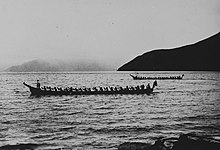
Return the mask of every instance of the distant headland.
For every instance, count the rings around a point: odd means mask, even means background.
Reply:
[[[99,62],[91,61],[67,61],[55,60],[51,61],[45,60],[37,59],[35,60],[29,61],[19,65],[12,66],[2,71],[7,72],[62,72],[81,71],[112,71],[113,69],[109,66],[105,64],[100,64]]]
[[[118,68],[117,71],[172,71],[220,71],[220,60],[219,56],[220,44],[220,33],[217,34],[212,36],[206,39],[201,41],[194,44],[188,45],[185,46],[172,49],[160,49],[147,52],[140,56],[138,56],[132,60]]]

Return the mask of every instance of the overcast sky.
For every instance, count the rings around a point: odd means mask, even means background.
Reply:
[[[171,48],[193,43],[211,36],[220,31],[220,0],[0,0],[0,67],[7,67],[11,65],[24,63],[31,60],[40,58],[47,59],[91,59],[102,60],[119,66],[139,55],[151,50],[159,48]]]

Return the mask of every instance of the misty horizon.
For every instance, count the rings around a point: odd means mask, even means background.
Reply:
[[[120,65],[119,62],[109,63],[108,61],[104,60],[100,60],[89,58],[79,59],[81,58],[67,59],[60,59],[56,58],[52,58],[48,59],[36,59],[28,61],[25,62],[21,64],[17,64],[9,66],[6,68],[0,68],[0,71],[10,71],[15,72],[17,71],[13,71],[14,69],[16,70],[15,67],[19,68],[27,66],[29,69],[32,64],[35,63],[37,63],[38,64],[34,64],[41,67],[47,67],[42,70],[39,71],[116,71],[120,67],[127,63],[126,62],[122,62]],[[202,40],[195,43],[184,45],[179,47],[171,48],[173,49],[185,47],[194,45],[203,41],[207,41],[207,40],[212,38],[220,34],[220,31],[219,33],[207,38]],[[136,56],[132,59],[130,61],[135,59],[138,57],[142,56],[143,54]],[[160,49],[156,49],[152,50],[147,52],[162,50]],[[51,67],[54,68],[56,70],[50,70]],[[22,72],[22,70],[27,70],[24,68],[18,72]],[[165,50],[172,50],[170,49],[162,49]],[[47,68],[49,64],[51,66],[48,68]],[[36,69],[35,66],[32,67]],[[33,71],[37,71],[38,72],[37,70],[33,70]],[[146,51],[144,54],[147,53]]]
[[[48,60],[44,59],[36,59],[29,61],[19,64],[13,65],[9,67],[5,68],[1,70],[0,71],[7,72],[25,72],[30,71],[30,72],[34,71],[38,72],[45,71],[53,72],[53,71],[57,72],[64,71],[115,71],[118,66],[115,66],[111,64],[105,63],[107,62],[101,62],[96,60],[86,59],[88,60],[77,59],[71,60],[51,59]]]

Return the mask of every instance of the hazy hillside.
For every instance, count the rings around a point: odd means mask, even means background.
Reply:
[[[220,46],[220,33],[218,33],[218,34],[194,44],[176,48],[172,49],[165,49],[155,50],[145,53],[142,55],[137,57],[129,62],[118,68],[118,71],[151,71],[149,70],[156,71],[168,70],[172,71],[179,70],[185,71],[189,70],[198,71],[198,70],[205,71],[220,71],[220,60],[219,56]]]
[[[24,63],[23,64],[10,67],[4,71],[9,72],[52,72],[71,71],[103,71],[112,70],[112,68],[106,65],[102,65],[96,62],[92,61],[86,61],[70,62],[55,60],[51,61],[39,60],[35,60],[31,61]]]

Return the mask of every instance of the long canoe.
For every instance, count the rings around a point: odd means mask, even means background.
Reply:
[[[104,88],[96,89],[98,88],[92,89],[87,88],[83,89],[79,88],[80,89],[73,88],[75,89],[69,88],[64,89],[60,88],[52,88],[48,89],[44,88],[37,88],[27,84],[24,81],[23,84],[30,89],[31,95],[41,96],[46,95],[103,95],[120,94],[149,94],[153,93],[154,87],[157,86],[157,82],[154,82],[152,89],[149,85],[148,87],[143,85],[142,86],[132,87],[128,88],[128,87],[124,88],[120,87],[120,88],[113,87],[115,88],[109,89]],[[57,90],[58,89],[60,90]]]
[[[163,77],[146,77],[135,75],[130,74],[131,77],[135,80],[179,80],[183,79],[184,75],[184,74],[181,76],[177,76]]]

